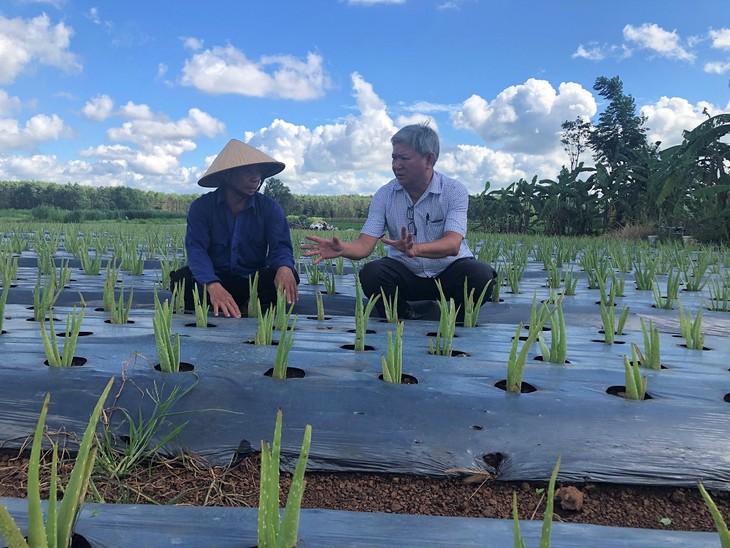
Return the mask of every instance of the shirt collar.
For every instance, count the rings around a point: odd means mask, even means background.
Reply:
[[[227,206],[226,200],[225,187],[221,186],[215,190],[216,198],[216,204],[219,206],[223,205]],[[258,190],[257,192],[253,194],[247,202],[245,208],[242,210],[244,211],[250,208],[254,208],[254,212],[258,211],[257,205],[260,199]]]

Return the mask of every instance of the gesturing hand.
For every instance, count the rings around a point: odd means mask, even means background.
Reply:
[[[384,237],[380,238],[382,242],[395,248],[409,257],[416,257],[415,248],[415,243],[413,240],[413,234],[407,232],[406,226],[403,226],[401,230],[401,239],[395,240]]]
[[[300,247],[305,250],[304,257],[315,257],[312,262],[313,266],[325,259],[329,259],[339,257],[343,251],[343,245],[339,238],[335,237],[328,239],[315,236],[306,236],[306,239],[315,243],[313,244],[305,244]]]

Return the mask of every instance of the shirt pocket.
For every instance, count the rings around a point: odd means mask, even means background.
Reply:
[[[443,237],[446,218],[445,214],[442,212],[435,212],[434,214],[428,213],[426,217],[426,230],[428,241],[432,241]]]

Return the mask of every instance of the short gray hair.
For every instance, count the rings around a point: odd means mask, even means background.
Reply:
[[[414,124],[406,126],[397,131],[391,139],[391,144],[394,145],[400,143],[406,144],[417,153],[424,157],[431,153],[435,154],[435,160],[438,160],[440,149],[439,138],[436,132],[425,123],[421,124]]]

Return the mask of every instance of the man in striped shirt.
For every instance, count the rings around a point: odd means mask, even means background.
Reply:
[[[325,259],[341,257],[357,260],[371,256],[379,239],[388,246],[387,257],[366,263],[359,273],[363,291],[370,299],[382,293],[392,302],[398,289],[397,309],[399,318],[417,319],[418,315],[409,305],[409,301],[438,300],[440,295],[435,281],[440,280],[446,300],[453,298],[459,309],[458,318],[463,318],[465,279],[470,293],[473,288],[477,297],[487,287],[485,302],[489,300],[496,273],[492,267],[476,259],[465,241],[469,193],[463,184],[434,170],[440,148],[438,134],[425,124],[404,126],[392,138],[392,167],[395,178],[377,191],[371,202],[367,219],[357,239],[345,242],[337,238],[306,237],[313,243],[302,246],[306,256],[313,257],[314,265]],[[384,304],[380,299],[376,305],[379,315],[384,316]]]

